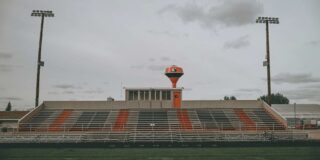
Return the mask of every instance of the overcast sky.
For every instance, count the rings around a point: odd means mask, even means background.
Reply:
[[[122,87],[170,87],[170,81],[163,75],[165,67],[173,64],[183,67],[185,74],[178,83],[178,87],[185,87],[182,99],[221,99],[226,95],[234,95],[239,99],[255,99],[267,92],[266,79],[266,68],[262,66],[265,56],[265,25],[254,23],[257,16],[272,16],[279,17],[280,24],[270,26],[270,32],[272,87],[272,91],[282,93],[289,98],[291,102],[304,103],[320,103],[320,17],[320,1],[314,0],[270,0],[266,1],[244,0],[195,0],[191,1],[175,0],[113,0],[57,0],[53,1],[45,0],[0,0],[0,110],[4,109],[9,100],[16,109],[25,109],[34,106],[36,79],[36,66],[39,36],[40,18],[30,16],[33,9],[53,10],[55,18],[45,18],[44,29],[42,59],[46,64],[41,70],[41,80],[40,101],[47,100],[105,100],[109,95],[117,99],[124,99]]]

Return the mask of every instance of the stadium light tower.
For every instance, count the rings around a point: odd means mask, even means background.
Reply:
[[[268,91],[268,95],[267,102],[271,107],[271,83],[270,66],[270,57],[269,40],[269,24],[279,24],[279,18],[271,17],[259,17],[256,19],[256,23],[265,23],[266,25],[266,61],[263,62],[263,66],[267,66],[267,75]]]
[[[36,92],[35,107],[39,106],[38,105],[39,99],[39,94],[40,76],[40,70],[41,66],[44,66],[44,62],[42,61],[41,60],[41,53],[42,39],[43,33],[44,17],[54,17],[54,15],[52,11],[34,10],[33,10],[30,16],[41,17],[40,37],[39,42],[38,56],[37,67],[37,77],[36,88]]]

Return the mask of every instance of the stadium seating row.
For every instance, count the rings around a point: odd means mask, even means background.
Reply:
[[[19,131],[39,131],[54,132],[91,131],[105,131],[110,130],[115,132],[128,131],[195,131],[214,130],[212,131],[227,130],[283,130],[284,126],[274,118],[263,108],[212,108],[210,109],[201,108],[197,109],[122,109],[118,110],[96,109],[79,109],[75,110],[69,109],[43,109],[26,122],[19,124]]]

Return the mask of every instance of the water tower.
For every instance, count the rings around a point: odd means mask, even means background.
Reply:
[[[171,66],[166,68],[165,73],[166,76],[171,80],[172,84],[172,88],[176,88],[176,84],[179,79],[184,73],[183,74],[183,70],[182,68],[175,65],[173,65]]]
[[[176,88],[176,84],[179,79],[184,73],[182,68],[175,65],[173,65],[171,66],[166,68],[165,73],[165,75],[169,78],[172,83],[172,99],[173,97],[172,106],[175,108],[179,108],[181,107],[182,95],[182,90]]]

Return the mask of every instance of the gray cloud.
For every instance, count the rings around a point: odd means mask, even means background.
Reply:
[[[319,89],[320,91],[320,84],[318,83],[316,84],[312,84],[304,86],[302,87],[305,89]]]
[[[172,60],[168,57],[161,57],[160,59],[163,61],[169,61]]]
[[[145,67],[146,66],[142,64],[140,65],[134,65],[129,68],[133,69],[141,69]]]
[[[292,84],[307,83],[320,82],[320,78],[316,77],[313,77],[311,73],[303,73],[297,74],[285,73],[281,73],[272,77],[272,82],[276,83],[277,84],[288,83]]]
[[[97,89],[88,90],[84,91],[84,93],[91,94],[100,94],[105,92],[100,88],[95,88]]]
[[[162,14],[166,12],[173,12],[178,15],[181,20],[186,23],[195,22],[199,23],[202,26],[206,28],[212,28],[219,25],[229,27],[236,26],[240,26],[249,24],[254,23],[255,18],[262,13],[264,9],[262,4],[255,0],[254,1],[250,0],[230,0],[228,1],[223,1],[221,5],[216,6],[206,7],[199,6],[195,4],[187,4],[183,7],[175,5],[169,5],[161,9],[158,13]]]
[[[17,101],[24,100],[22,98],[16,97],[0,97],[0,100],[3,101]]]
[[[10,72],[12,70],[12,66],[4,64],[0,64],[0,72]]]
[[[147,32],[154,35],[166,35],[170,37],[180,38],[181,37],[187,37],[190,36],[186,33],[182,34],[172,32],[165,30],[167,31],[162,31],[148,30]]]
[[[53,85],[54,88],[63,89],[77,89],[80,87],[73,86],[75,85],[67,84],[59,84],[57,85]]]
[[[256,95],[261,93],[261,89],[253,88],[241,88],[236,90],[235,90],[232,95],[236,96],[237,98],[240,97],[256,96]]]
[[[244,36],[242,36],[235,40],[226,42],[225,41],[224,48],[229,49],[237,49],[245,47],[249,45],[250,44],[248,38],[250,36],[246,35]]]
[[[6,60],[12,58],[12,54],[7,53],[3,52],[0,52],[0,60]]]
[[[310,41],[305,44],[309,45],[316,46],[320,45],[320,40],[313,40],[315,41]]]
[[[236,92],[261,92],[261,89],[251,88],[239,88],[241,89],[237,89]]]
[[[104,85],[108,85],[110,83],[108,82],[103,82]]]
[[[62,93],[67,94],[74,94],[76,92],[72,91],[68,90],[69,91],[65,91]]]
[[[14,70],[16,68],[22,67],[20,65],[16,65],[6,64],[0,64],[0,72],[10,72]]]
[[[148,65],[147,68],[148,69],[152,71],[158,71],[165,70],[163,69],[167,66],[165,65]]]
[[[307,88],[301,87],[303,88],[300,88],[292,90],[285,91],[282,93],[290,99],[297,100],[303,100],[316,101],[320,101],[320,92],[319,88]]]
[[[19,67],[18,65],[6,64],[0,64],[0,72],[11,72],[14,68]],[[12,54],[4,52],[0,52],[0,60],[3,61],[7,61],[12,58]]]
[[[48,94],[53,95],[58,95],[59,93],[55,91],[49,91]]]
[[[129,67],[132,69],[147,69],[153,71],[165,70],[163,69],[167,66],[163,65],[149,64],[151,65],[136,65]]]
[[[164,62],[172,61],[173,60],[169,57],[163,56],[157,59],[155,58],[149,58],[147,63],[146,64],[142,64],[134,65],[129,68],[133,69],[145,69],[153,71],[156,71],[165,70],[163,69],[167,67],[167,65],[163,65]],[[156,64],[154,63],[157,62],[161,64],[162,65]]]
[[[148,61],[150,62],[154,62],[156,60],[153,58],[149,58]]]

